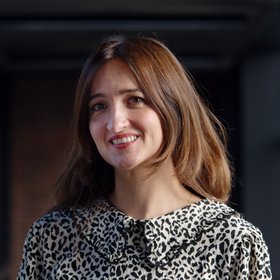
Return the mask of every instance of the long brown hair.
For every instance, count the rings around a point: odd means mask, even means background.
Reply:
[[[228,199],[231,186],[231,175],[230,166],[227,158],[225,144],[225,134],[222,124],[206,107],[197,93],[188,74],[178,60],[167,47],[156,39],[141,37],[132,38],[114,38],[101,43],[97,50],[87,60],[80,76],[76,93],[71,147],[65,168],[57,182],[57,199],[58,205],[76,207],[92,204],[98,198],[107,196],[114,189],[114,169],[102,159],[89,132],[89,117],[88,106],[91,83],[96,72],[105,61],[116,58],[122,59],[129,67],[134,74],[149,104],[157,113],[161,120],[164,138],[161,149],[151,163],[151,168],[157,168],[166,158],[171,156],[174,164],[176,174],[180,182],[187,187],[191,188],[201,196],[224,201]]]

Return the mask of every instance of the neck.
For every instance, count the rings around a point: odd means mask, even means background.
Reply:
[[[115,170],[115,188],[110,198],[111,202],[118,208],[127,215],[137,219],[148,219],[168,213],[193,202],[197,198],[193,195],[181,185],[174,173],[173,164],[167,163],[162,166],[150,176],[146,177],[138,174],[141,172],[132,171],[126,172],[118,170]]]

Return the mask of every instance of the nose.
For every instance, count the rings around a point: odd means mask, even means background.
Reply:
[[[107,124],[107,130],[116,133],[122,132],[128,125],[129,121],[128,120],[127,113],[124,109],[120,108],[114,108],[110,113],[110,115]]]

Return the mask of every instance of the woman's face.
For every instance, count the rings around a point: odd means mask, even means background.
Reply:
[[[127,170],[132,170],[138,167],[147,160],[154,156],[161,146],[163,138],[161,123],[158,115],[146,102],[145,97],[128,66],[121,59],[113,59],[104,63],[97,72],[92,82],[89,106],[89,129],[97,148],[103,159],[116,169]]]

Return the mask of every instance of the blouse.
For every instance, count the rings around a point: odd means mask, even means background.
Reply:
[[[90,208],[56,210],[46,215],[34,223],[25,239],[23,258],[18,275],[17,280],[30,279],[110,279],[114,280],[131,279],[143,280],[154,279],[176,280],[191,279],[207,280],[221,279],[225,280],[234,279],[272,279],[268,249],[259,230],[241,217],[238,213],[224,203],[205,199],[162,216],[146,220],[137,220],[124,214],[106,200],[101,200],[94,206]]]

